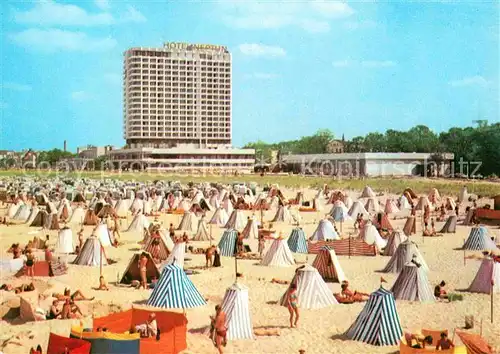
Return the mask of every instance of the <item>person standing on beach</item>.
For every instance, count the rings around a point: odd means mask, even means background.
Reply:
[[[84,231],[82,227],[78,233],[79,246],[80,250],[83,248],[84,239],[83,235],[83,231]]]
[[[139,289],[142,287],[145,289],[147,288],[147,267],[148,259],[145,253],[142,253],[140,259],[139,257],[138,265],[139,271],[140,269],[141,283]]]
[[[219,353],[222,354],[223,352],[222,347],[226,345],[227,339],[226,314],[222,309],[220,305],[216,305],[215,308],[216,312],[215,316],[211,316],[213,329],[215,332],[215,344],[217,348]]]
[[[265,246],[265,239],[263,234],[261,234],[259,235],[258,246],[258,250],[260,257],[261,258],[262,258]]]
[[[297,287],[295,283],[292,283],[288,291],[287,296],[286,304],[290,314],[290,327],[293,328],[297,326],[298,321],[299,317],[298,303],[297,292],[296,294]],[[295,321],[294,319],[295,316]]]

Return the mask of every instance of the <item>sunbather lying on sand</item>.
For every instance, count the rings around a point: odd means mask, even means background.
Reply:
[[[75,301],[83,300],[87,300],[91,301],[94,300],[94,297],[90,298],[86,298],[80,290],[76,290],[72,295],[69,288],[65,289],[64,294],[54,293],[53,296],[54,297],[60,301],[64,301],[68,299]]]
[[[334,294],[335,297],[339,303],[348,303],[346,304],[357,302],[363,302],[368,300],[369,294],[359,292],[355,291],[353,292],[349,289],[349,285],[348,281],[343,281],[341,285],[341,289],[342,289],[340,294]]]
[[[271,283],[275,283],[285,285],[289,284],[289,282],[284,280],[281,280],[274,278],[271,281]]]

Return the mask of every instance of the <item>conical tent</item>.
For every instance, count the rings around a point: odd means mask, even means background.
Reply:
[[[377,213],[381,211],[381,208],[379,203],[377,199],[373,197],[372,198],[368,198],[368,199],[365,205],[365,210],[370,213]]]
[[[149,227],[150,223],[146,216],[141,213],[139,213],[135,215],[126,231],[127,232],[143,232],[146,227],[146,229]]]
[[[233,213],[234,209],[233,205],[227,194],[226,196],[222,202],[222,206],[225,210],[228,215],[230,215]]]
[[[322,278],[317,269],[307,264],[297,269],[294,277],[291,282],[291,284],[296,284],[297,288],[296,292],[297,296],[297,301],[299,308],[308,309],[319,309],[338,304],[332,292]],[[280,306],[287,306],[287,294],[289,290],[287,290],[280,299]]]
[[[222,227],[228,222],[229,217],[226,212],[225,209],[220,207],[214,213],[212,217],[209,222],[209,224],[213,224]]]
[[[287,267],[296,264],[291,251],[284,239],[279,238],[275,239],[261,261],[261,264],[266,266]]]
[[[247,223],[245,227],[242,232],[242,237],[246,239],[258,239],[259,236],[258,229],[257,221],[252,217],[253,218],[248,218]]]
[[[423,211],[426,206],[430,206],[431,204],[427,196],[421,196],[415,208],[417,209],[415,210],[419,210]]]
[[[363,309],[355,321],[346,332],[346,336],[352,340],[364,342],[368,344],[379,346],[389,346],[398,344],[403,334],[393,294],[389,291],[381,288],[371,294]]]
[[[98,237],[103,247],[108,247],[113,245],[113,242],[111,234],[106,224],[102,223],[103,224],[100,224],[94,229],[93,234],[97,237]]]
[[[433,290],[430,284],[425,270],[421,267],[416,266],[414,263],[408,263],[403,268],[391,289],[394,295],[395,299],[422,302],[434,302],[435,300]]]
[[[334,250],[327,246],[325,246],[320,249],[313,262],[312,266],[317,269],[319,273],[325,281],[337,282],[340,283],[347,279],[342,269],[339,261],[336,255]]]
[[[198,225],[199,220],[198,219],[194,213],[190,211],[186,211],[184,214],[182,219],[177,229],[191,233],[196,233]]]
[[[108,264],[104,249],[101,244],[98,238],[94,236],[89,236],[86,240],[79,254],[72,263],[76,265],[89,266],[100,266],[101,262],[103,266]]]
[[[85,210],[81,207],[76,207],[73,211],[67,222],[69,223],[67,224],[82,224],[84,220],[86,214]]]
[[[376,197],[375,193],[373,191],[370,186],[365,186],[360,197],[361,198],[372,198]]]
[[[127,217],[129,208],[130,208],[130,200],[128,199],[119,199],[115,206],[115,211],[117,216],[121,218],[123,218]]]
[[[151,254],[153,258],[162,261],[166,260],[173,248],[172,241],[168,242],[166,236],[160,233],[155,237],[149,237],[147,241],[143,246],[143,250]],[[156,241],[158,243],[158,247],[155,246]],[[171,245],[169,248],[169,244]]]
[[[306,254],[308,253],[307,242],[306,238],[305,233],[302,228],[298,227],[293,229],[287,241],[289,247],[292,252],[297,253],[301,253]]]
[[[457,216],[455,215],[450,215],[440,231],[438,232],[443,233],[454,233],[456,232]]]
[[[480,267],[474,279],[468,289],[468,291],[480,293],[491,294],[491,290],[493,287],[493,293],[500,293],[500,263],[495,261],[489,257],[482,260]]]
[[[384,248],[386,247],[387,241],[382,238],[379,233],[375,226],[369,221],[367,221],[364,227],[363,232],[363,238],[366,243],[370,245],[375,244],[378,250],[380,251]]]
[[[30,227],[42,227],[47,228],[48,226],[49,218],[49,214],[44,210],[39,210],[37,214],[33,219],[34,220],[30,223]]]
[[[199,219],[198,226],[196,233],[193,237],[192,239],[195,241],[209,241],[211,238],[209,232],[208,227],[203,216]]]
[[[399,199],[398,203],[399,205],[399,209],[402,210],[408,210],[412,208],[410,203],[406,196],[404,195],[402,195]]]
[[[87,209],[83,222],[84,225],[97,225],[99,222],[99,220],[93,209],[89,209],[91,208]]]
[[[463,246],[463,249],[468,250],[497,250],[496,243],[489,237],[487,229],[483,226],[479,226],[472,228],[468,237],[466,241]]]
[[[164,267],[161,275],[153,291],[148,300],[147,305],[160,308],[183,309],[193,308],[206,305],[206,301],[185,273],[183,269],[176,265],[171,264]]]
[[[15,204],[11,204],[11,205],[8,210],[7,215],[11,220],[16,214],[23,203],[21,202],[19,202]]]
[[[22,204],[18,209],[12,220],[22,221],[23,222],[27,221],[29,217],[31,212],[31,208],[27,205],[26,204]]]
[[[224,231],[223,235],[222,235],[218,245],[219,251],[221,256],[229,257],[233,257],[236,253],[237,239],[237,231],[233,229],[229,229],[229,230]]]
[[[336,201],[331,210],[329,214],[336,222],[343,222],[351,219],[348,212],[349,211],[348,209],[342,201]]]
[[[361,203],[360,201],[355,201],[350,208],[348,213],[351,218],[356,218],[358,214],[362,214],[366,218],[369,214]]]
[[[160,279],[160,273],[152,258],[150,254],[146,252],[141,252],[133,255],[128,265],[123,274],[120,284],[130,284],[134,280],[141,280],[140,270],[138,266],[139,261],[142,253],[146,253],[145,254],[148,259],[146,269],[146,274],[147,282],[150,283],[154,279]]]
[[[73,234],[71,229],[67,227],[63,228],[59,231],[58,238],[55,249],[57,253],[64,253],[68,254],[73,252],[74,251],[73,242]]]
[[[246,225],[247,220],[246,219],[242,211],[237,209],[235,209],[231,214],[224,228],[228,229],[243,230]]]
[[[416,244],[408,239],[400,244],[394,254],[391,258],[382,272],[387,273],[397,273],[401,272],[404,266],[409,263],[413,261],[421,265],[423,270],[428,271],[429,269],[424,259],[420,253]]]
[[[408,217],[403,228],[404,233],[407,235],[411,235],[416,233],[416,220],[415,216],[408,216]]]
[[[384,212],[386,214],[396,213],[401,212],[392,198],[388,198],[385,205]]]
[[[30,214],[26,222],[30,227],[31,225],[37,216],[40,210],[38,207],[34,206],[31,209]]]
[[[350,209],[352,207],[353,203],[353,201],[351,197],[350,196],[346,196],[344,199],[344,203],[346,207],[346,208]]]
[[[385,256],[393,256],[397,249],[400,244],[408,239],[408,238],[403,232],[399,230],[394,230],[390,235],[387,241],[387,245],[384,249],[383,254]]]
[[[248,288],[242,284],[236,283],[227,289],[221,305],[222,310],[226,315],[227,338],[231,340],[240,339],[254,339],[253,330],[249,306]]]
[[[172,251],[166,260],[165,264],[169,265],[170,264],[174,264],[182,268],[184,267],[184,263],[185,255],[186,244],[183,242],[179,242],[174,245]]]
[[[325,219],[321,219],[316,229],[313,234],[310,238],[311,241],[319,241],[336,240],[340,239],[339,235],[337,233],[334,228],[332,223],[329,220]]]

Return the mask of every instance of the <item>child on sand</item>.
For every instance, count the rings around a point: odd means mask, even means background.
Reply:
[[[290,327],[292,328],[297,327],[298,319],[299,319],[298,300],[296,291],[297,287],[295,283],[291,284],[287,294],[287,307],[289,311],[290,315]],[[295,321],[294,319],[295,316]]]

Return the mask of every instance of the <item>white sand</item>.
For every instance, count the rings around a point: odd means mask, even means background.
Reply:
[[[286,285],[271,284],[271,278],[291,281],[295,268],[270,268],[257,265],[257,261],[239,260],[237,270],[245,275],[239,280],[250,288],[250,309],[254,327],[273,326],[280,328],[280,336],[259,337],[255,340],[228,342],[225,353],[298,353],[298,349],[305,349],[307,353],[387,353],[398,351],[398,347],[375,347],[343,339],[341,335],[356,318],[364,304],[340,305],[320,310],[302,310],[298,329],[288,329],[288,310],[275,304],[286,289]],[[110,287],[110,292],[94,291],[90,288],[98,285],[99,267],[94,268],[70,265],[68,274],[52,279],[46,279],[53,287],[45,292],[61,291],[67,285],[73,290],[80,289],[87,296],[95,296],[96,300],[91,303],[80,302],[82,309],[98,317],[118,308],[128,309],[135,302],[147,299],[151,291],[117,287],[113,284],[122,275],[133,253],[141,247],[136,242],[143,238],[141,234],[122,233],[122,240],[126,244],[116,248],[107,248],[107,257],[119,261],[115,264],[104,267],[104,275]],[[396,301],[403,330],[416,332],[423,328],[452,330],[464,326],[464,316],[473,315],[477,321],[475,332],[479,333],[479,323],[482,319],[482,334],[491,345],[500,350],[500,324],[497,317],[500,312],[500,294],[495,294],[497,323],[490,324],[490,295],[465,293],[463,302],[425,304]],[[444,279],[447,283],[448,291],[468,288],[479,266],[479,261],[469,259],[464,267],[463,252],[454,249],[460,247],[471,228],[458,225],[457,234],[447,234],[442,237],[422,240],[421,236],[413,236],[430,268],[429,279],[433,285]],[[207,336],[193,332],[209,324],[209,315],[213,314],[215,305],[221,301],[225,291],[234,281],[234,259],[221,257],[223,267],[206,270],[201,270],[201,274],[189,276],[199,290],[209,301],[207,306],[187,311],[188,325],[188,353],[217,353]],[[0,340],[4,341],[17,335],[21,337],[18,344],[12,343],[4,347],[4,353],[27,353],[30,347],[40,344],[46,349],[49,331],[69,336],[70,322],[57,320],[17,325],[1,322]],[[340,262],[352,288],[368,293],[378,289],[381,274],[388,282],[386,289],[391,287],[397,275],[376,273],[388,262],[389,257],[352,257],[340,256]],[[27,233],[37,229],[22,225],[5,227],[0,225],[0,247],[2,259],[10,259],[13,255],[5,253],[12,242],[25,243],[35,235]],[[302,225],[308,238],[312,233],[319,219],[331,209],[328,205],[322,213],[302,213]],[[185,264],[185,268],[204,265],[204,256],[186,254],[193,260]],[[17,285],[30,279],[16,279],[10,274],[0,274],[1,282]],[[181,216],[161,215],[160,220],[167,229],[171,221],[177,227]],[[288,237],[293,226],[275,224],[275,228]],[[296,260],[313,262],[315,255],[296,255]],[[2,303],[15,296],[11,293],[0,291]],[[354,232],[351,222],[343,225],[344,235]],[[223,230],[213,227],[213,233],[218,241]],[[209,242],[194,242],[194,247],[207,247]],[[394,227],[402,227],[404,223],[403,219],[392,222]],[[275,211],[267,211],[264,220],[271,220]],[[52,244],[56,242],[57,233],[50,230]],[[328,284],[337,293],[340,289],[339,284]],[[309,189],[305,196],[311,199],[315,192]],[[90,235],[92,227],[85,227],[85,236]],[[296,191],[287,191],[286,196],[291,197],[295,196]],[[500,230],[489,228],[495,235],[500,236]],[[257,251],[256,240],[252,240],[252,250]],[[77,228],[73,228],[76,243]],[[417,230],[421,235],[421,226],[417,225]],[[443,223],[437,223],[438,231]],[[0,215],[6,213],[5,209],[0,211]],[[260,219],[260,211],[255,214]],[[123,229],[127,226],[124,220]]]

